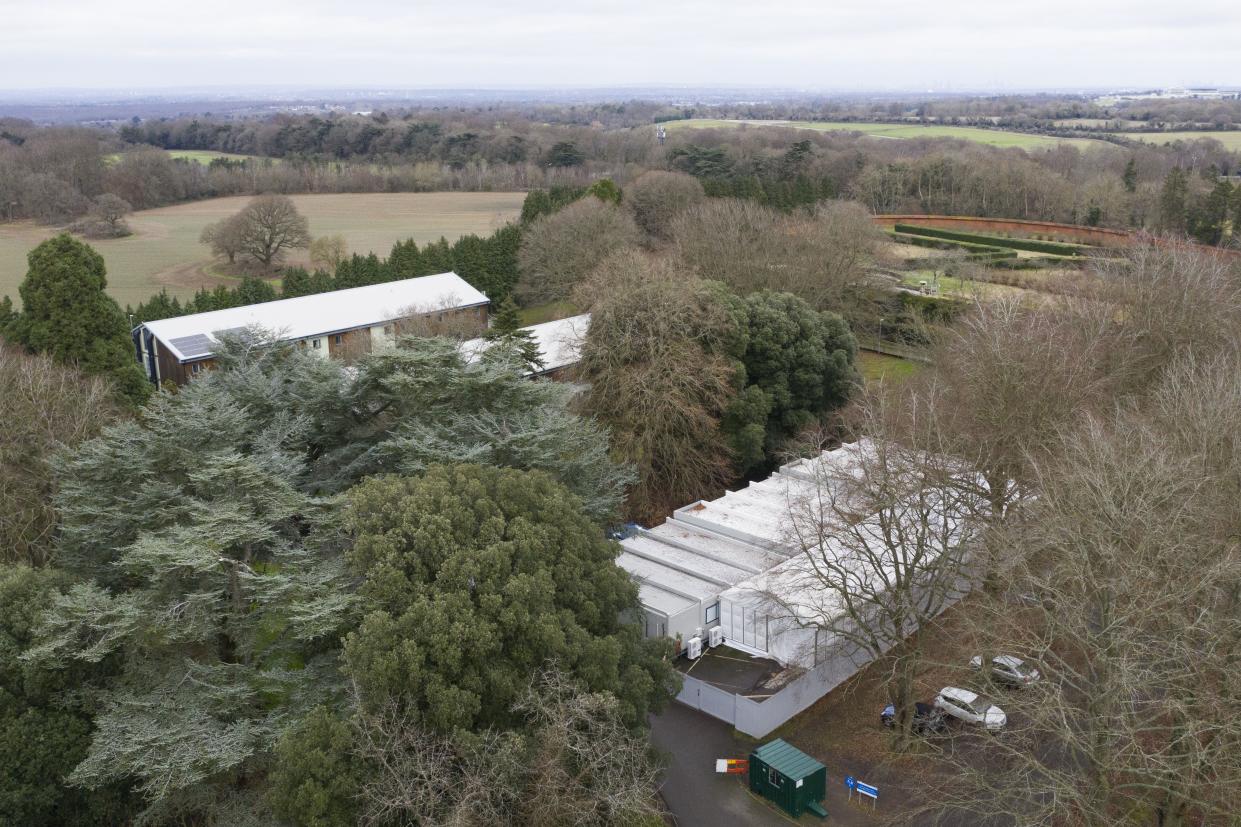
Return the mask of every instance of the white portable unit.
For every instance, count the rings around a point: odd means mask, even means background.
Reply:
[[[722,644],[724,640],[724,636],[722,627],[717,625],[710,628],[709,632],[708,643],[709,647],[713,648]]]
[[[694,636],[688,639],[687,657],[691,659],[696,659],[700,657],[702,653],[702,638],[698,636]]]

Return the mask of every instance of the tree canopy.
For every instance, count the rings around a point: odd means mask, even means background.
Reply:
[[[29,270],[19,289],[23,304],[22,312],[11,315],[4,324],[3,336],[32,352],[48,354],[59,362],[72,365],[87,373],[106,377],[114,383],[118,393],[133,402],[142,401],[149,391],[149,385],[135,359],[126,319],[116,302],[104,292],[107,285],[105,261],[93,248],[67,234],[60,234],[38,245],[28,255]]]
[[[360,589],[366,614],[344,645],[349,674],[359,688],[365,705],[396,697],[428,727],[441,731],[514,725],[513,705],[533,673],[553,662],[594,691],[608,691],[620,698],[628,724],[637,726],[668,697],[672,668],[660,658],[662,642],[643,642],[638,625],[620,623],[621,613],[638,608],[636,586],[614,562],[618,548],[583,511],[579,501],[546,474],[476,466],[435,467],[419,478],[386,477],[368,480],[351,492],[348,521],[353,537],[350,559],[355,572],[364,578]]]

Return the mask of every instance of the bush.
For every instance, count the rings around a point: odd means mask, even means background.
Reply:
[[[1086,246],[1021,238],[1011,238],[922,227],[904,224],[895,224],[894,231],[901,234],[929,237],[992,247],[1003,247],[1026,251],[1047,253],[1055,255],[1076,256],[1084,255],[1090,249]]]

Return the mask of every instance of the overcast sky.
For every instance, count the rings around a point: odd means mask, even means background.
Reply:
[[[1121,86],[1241,85],[1241,4],[1235,0],[1038,0],[1029,3],[997,0],[647,0],[555,2],[551,0],[350,0],[217,0],[193,4],[171,0],[0,0],[0,89],[223,86],[446,87],[660,85],[752,85],[826,89],[1091,88]]]

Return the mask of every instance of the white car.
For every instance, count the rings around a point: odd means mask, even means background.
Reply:
[[[1009,655],[998,655],[991,660],[992,674],[996,679],[1016,687],[1023,687],[1037,682],[1041,676],[1039,671],[1031,665],[1019,658]],[[982,669],[982,657],[975,655],[970,662],[971,667],[975,669]]]
[[[950,716],[965,722],[983,726],[989,731],[994,732],[1004,729],[1007,721],[1006,713],[986,699],[969,690],[955,687],[945,687],[939,692],[934,701],[934,706]]]

